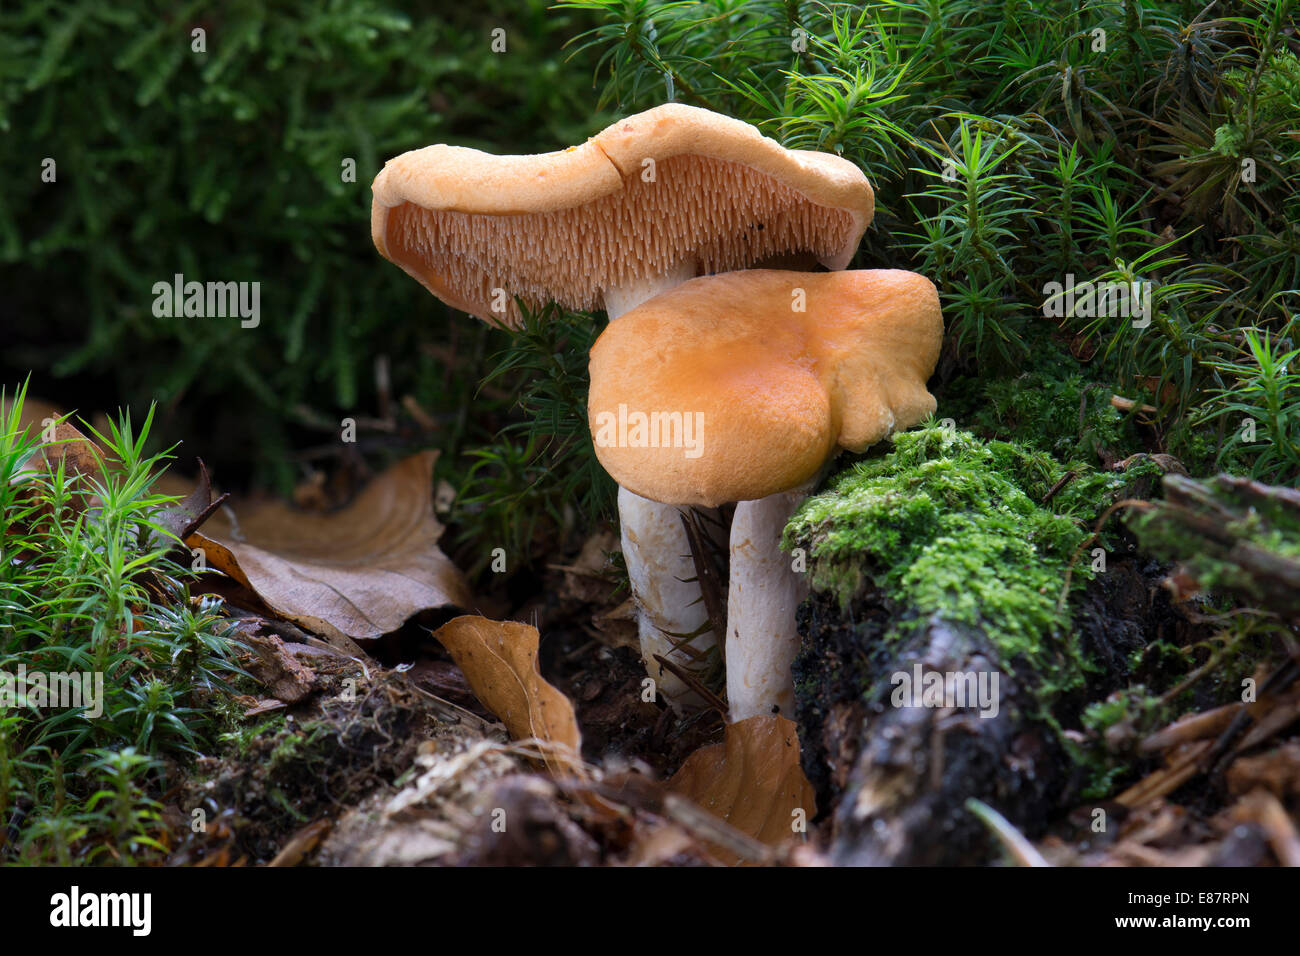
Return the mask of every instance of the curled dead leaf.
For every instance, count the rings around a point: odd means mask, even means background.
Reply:
[[[306,629],[335,640],[375,638],[394,631],[419,611],[449,606],[470,606],[472,599],[466,578],[435,545],[444,528],[433,515],[432,474],[437,452],[422,452],[398,463],[366,487],[351,504],[329,515],[302,513],[280,503],[227,506],[238,516],[235,524],[222,508],[185,540],[188,547],[202,549],[207,565],[223,572],[256,593],[269,608]]]
[[[745,834],[773,847],[795,838],[794,823],[797,819],[810,820],[815,814],[815,794],[801,767],[797,726],[788,719],[773,715],[759,715],[726,726],[724,742],[705,747],[690,755],[668,784],[669,790],[694,802]],[[735,855],[720,847],[717,856],[735,862]]]
[[[571,771],[580,767],[581,737],[573,707],[567,697],[541,677],[537,664],[539,637],[537,629],[519,622],[499,622],[472,615],[454,618],[434,632],[464,674],[479,701],[500,719],[513,740],[535,739],[542,744],[547,766],[554,771]]]
[[[175,505],[160,512],[155,519],[156,523],[182,541],[195,532],[229,498],[227,494],[216,495],[212,488],[209,474],[202,459],[197,459],[199,474],[197,480],[191,483],[167,471],[157,478],[154,487],[160,493],[172,495],[180,499]]]

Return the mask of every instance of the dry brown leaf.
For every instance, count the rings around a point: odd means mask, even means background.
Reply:
[[[35,398],[27,398],[20,412],[18,425],[37,441],[36,451],[23,465],[20,471],[31,474],[57,471],[61,462],[65,474],[70,480],[81,475],[87,480],[102,475],[103,460],[96,445],[67,420],[57,421],[63,412],[55,406]],[[69,485],[81,490],[73,494],[70,504],[79,514],[97,506],[99,502],[89,491],[83,481]],[[8,404],[0,404],[0,415],[8,414]]]
[[[311,823],[297,831],[267,865],[271,867],[294,867],[300,865],[303,860],[321,841],[329,832],[333,824],[329,819],[321,819]]]
[[[226,508],[218,512],[185,541],[190,547],[203,549],[207,563],[254,591],[273,611],[309,630],[330,638],[375,638],[394,631],[418,611],[452,605],[465,607],[473,603],[466,578],[435,545],[444,528],[432,514],[432,471],[438,453],[425,451],[400,462],[367,486],[352,504],[326,515],[302,513],[280,503],[232,505],[238,523],[232,525]]]
[[[544,744],[547,766],[556,771],[574,770],[580,765],[581,737],[572,705],[566,696],[542,678],[537,665],[539,634],[535,628],[518,622],[499,622],[472,615],[454,618],[434,632],[464,674],[479,701],[502,721],[513,739],[536,739]]]
[[[48,414],[25,406],[21,415],[21,425],[31,431],[40,443],[40,452],[26,463],[24,470],[43,468],[54,471],[62,460],[66,474],[99,475],[102,462],[96,445],[67,420],[59,422],[53,408]]]
[[[776,715],[759,715],[726,726],[724,742],[703,748],[690,755],[668,784],[669,789],[716,815],[741,832],[773,847],[791,839],[796,811],[802,810],[806,821],[815,816],[815,792],[802,771],[797,727],[792,721]]]
[[[154,484],[154,490],[163,494],[173,495],[180,499],[175,505],[160,512],[155,518],[155,522],[182,541],[195,532],[229,498],[226,494],[216,495],[211,486],[210,476],[202,459],[196,459],[199,470],[198,478],[190,482],[166,471],[158,476]]]

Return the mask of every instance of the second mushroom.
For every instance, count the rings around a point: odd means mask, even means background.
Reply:
[[[603,332],[590,353],[589,419],[599,459],[621,486],[645,498],[671,504],[711,507],[738,501],[730,533],[730,578],[725,651],[729,720],[736,721],[760,714],[793,714],[794,694],[791,665],[800,643],[794,614],[806,587],[779,544],[785,523],[821,470],[842,448],[859,453],[895,430],[917,424],[936,409],[925,385],[939,357],[943,329],[938,296],[932,282],[914,273],[894,270],[823,273],[753,270],[692,279],[632,310]]]

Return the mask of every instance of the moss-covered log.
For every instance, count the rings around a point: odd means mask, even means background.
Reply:
[[[818,725],[820,736],[804,743],[813,770],[834,801],[832,860],[843,865],[979,863],[991,852],[983,825],[963,808],[967,797],[979,797],[1022,826],[1039,829],[1069,778],[1070,765],[1051,726],[1033,716],[1038,705],[1029,690],[1002,669],[997,649],[981,629],[933,617],[911,633],[880,672],[885,678],[865,697],[848,693],[829,699],[806,693],[799,707],[801,728]],[[871,627],[844,629],[838,610],[821,595],[807,603],[803,623],[815,646],[837,643],[853,655],[871,646]],[[944,706],[943,692],[933,675],[975,675],[975,693],[965,706]],[[808,680],[819,666],[805,660],[802,675]],[[906,698],[927,699],[933,704],[917,706]]]
[[[1068,733],[1088,700],[1124,683],[1131,654],[1146,645],[1147,628],[1131,619],[1138,603],[1146,613],[1158,568],[1144,568],[1118,536],[1089,541],[1091,523],[1107,506],[1160,468],[1148,460],[1133,461],[1125,472],[1101,472],[1080,463],[1065,467],[1045,455],[1006,442],[985,442],[951,429],[929,428],[896,436],[892,448],[849,469],[797,513],[787,530],[786,546],[803,550],[814,592],[800,612],[804,647],[796,664],[797,711],[809,774],[823,805],[834,805],[832,857],[842,863],[954,864],[988,859],[983,827],[963,806],[976,796],[1031,832],[1040,830],[1054,808],[1082,790],[1087,771]]]

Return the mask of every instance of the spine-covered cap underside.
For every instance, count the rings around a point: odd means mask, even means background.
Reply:
[[[748,124],[703,110],[671,104],[620,121],[577,148],[533,156],[494,156],[462,147],[434,146],[404,154],[389,162],[373,183],[372,234],[378,250],[451,305],[495,323],[518,324],[515,296],[534,308],[552,300],[579,311],[602,308],[604,290],[638,283],[692,261],[700,273],[730,272],[783,253],[810,252],[832,270],[845,267],[873,214],[873,193],[860,169],[830,154],[785,149]]]

